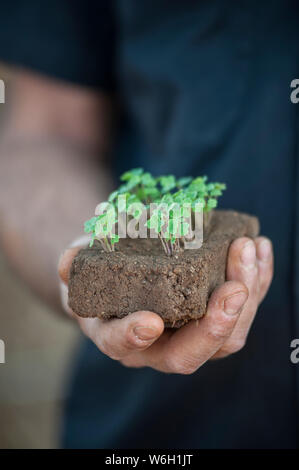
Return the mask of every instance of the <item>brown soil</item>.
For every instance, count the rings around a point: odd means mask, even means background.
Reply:
[[[146,310],[158,313],[163,319],[167,327],[178,327],[192,319],[198,319],[204,315],[209,297],[212,291],[225,280],[226,259],[230,243],[236,238],[243,236],[255,237],[259,231],[259,224],[257,218],[232,211],[215,211],[212,218],[209,233],[201,248],[194,250],[190,249],[171,257],[166,256],[158,239],[122,239],[116,251],[112,253],[103,252],[99,246],[81,250],[74,260],[71,271],[69,286],[69,304],[73,311],[83,317],[98,317],[104,319],[121,318],[134,311]]]

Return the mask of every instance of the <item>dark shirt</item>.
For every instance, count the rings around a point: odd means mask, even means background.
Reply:
[[[118,173],[131,167],[141,166],[155,174],[197,175],[208,174],[210,178],[226,182],[229,187],[221,201],[221,206],[255,214],[260,218],[262,230],[274,243],[276,272],[270,292],[260,308],[244,349],[226,359],[207,363],[191,376],[167,375],[148,369],[129,369],[101,354],[93,344],[85,339],[78,355],[66,407],[63,447],[91,447],[272,448],[297,447],[299,442],[299,367],[290,362],[290,341],[299,337],[299,316],[298,155],[298,108],[290,99],[290,81],[299,77],[299,2],[289,0],[259,1],[134,0],[69,2],[61,0],[46,2],[13,0],[2,5],[0,23],[0,58],[8,62],[25,66],[59,78],[117,93],[123,105],[123,119],[117,140],[115,163]]]

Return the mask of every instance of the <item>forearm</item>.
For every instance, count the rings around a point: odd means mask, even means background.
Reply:
[[[75,145],[69,139],[33,138],[20,138],[16,140],[10,137],[2,140],[0,147],[1,170],[0,175],[0,238],[2,247],[12,265],[32,289],[40,295],[49,303],[55,306],[59,305],[57,274],[57,262],[61,252],[73,238],[81,234],[84,220],[90,216],[97,203],[106,197],[111,185],[108,173],[99,163],[99,155],[93,155],[88,149]]]

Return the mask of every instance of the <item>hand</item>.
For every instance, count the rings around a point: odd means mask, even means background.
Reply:
[[[69,248],[61,258],[59,265],[59,272],[62,282],[63,302],[68,312],[76,318],[82,330],[96,345],[103,353],[129,367],[141,367],[148,366],[163,372],[185,374],[190,374],[194,372],[203,364],[210,359],[221,358],[239,351],[245,344],[247,336],[259,305],[267,292],[273,276],[273,257],[271,241],[263,237],[259,237],[254,240],[244,237],[235,240],[230,246],[226,274],[227,281],[213,292],[210,298],[205,316],[198,321],[191,321],[178,330],[164,330],[164,324],[160,316],[152,312],[140,311],[131,314],[122,319],[114,319],[110,321],[103,321],[97,318],[82,318],[74,314],[67,305],[67,284],[72,260],[82,246]]]

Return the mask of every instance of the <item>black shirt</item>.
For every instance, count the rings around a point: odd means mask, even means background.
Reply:
[[[157,174],[195,175],[208,174],[210,178],[227,182],[228,189],[221,202],[222,206],[256,214],[261,220],[262,232],[273,240],[276,258],[276,274],[268,296],[260,308],[244,350],[226,359],[207,363],[191,376],[166,375],[150,369],[128,369],[101,354],[90,341],[84,340],[77,360],[66,410],[63,445],[67,447],[125,447],[270,448],[297,447],[299,440],[299,367],[290,362],[290,341],[299,336],[299,324],[298,147],[298,107],[290,102],[290,81],[299,77],[299,28],[298,3],[290,0],[260,1],[255,0],[233,1],[130,0],[66,1],[39,2],[35,0],[21,1],[13,0],[2,5],[0,23],[0,56],[3,60],[28,67],[62,79],[118,93],[124,108],[124,121],[118,136],[115,163],[118,172],[138,165]]]

